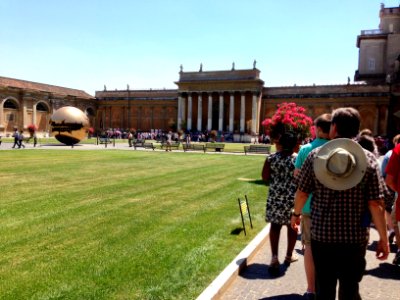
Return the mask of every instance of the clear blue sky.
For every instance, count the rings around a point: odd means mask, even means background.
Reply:
[[[184,71],[198,71],[201,62],[204,71],[217,70],[230,70],[234,61],[236,69],[252,68],[254,58],[266,86],[280,86],[347,83],[348,75],[352,80],[358,65],[358,50],[355,40],[362,30],[378,28],[380,3],[384,3],[386,7],[398,6],[400,1],[370,0],[288,0],[284,1],[260,0],[60,0],[0,0],[0,76],[22,79],[84,90],[92,95],[105,84],[109,90],[125,89],[128,83],[131,89],[143,89],[176,88],[174,81],[179,80],[179,68],[182,63]]]

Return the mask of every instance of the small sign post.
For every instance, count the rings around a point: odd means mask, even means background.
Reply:
[[[251,228],[251,229],[253,228],[250,211],[248,203],[248,199],[246,194],[245,196],[245,200],[240,200],[240,198],[238,198],[238,202],[241,216],[243,228],[245,235],[247,235],[246,232],[245,224],[244,220],[244,216],[247,212],[249,220]]]

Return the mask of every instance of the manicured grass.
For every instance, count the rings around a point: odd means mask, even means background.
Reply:
[[[193,153],[171,153],[147,151],[91,151],[39,150],[1,151],[0,178],[0,295],[0,299],[195,299],[202,291],[249,242],[264,226],[264,210],[267,187],[261,183],[260,175],[264,156],[208,155]],[[237,235],[230,233],[242,225],[236,199],[248,194],[254,227],[245,237],[243,233]]]

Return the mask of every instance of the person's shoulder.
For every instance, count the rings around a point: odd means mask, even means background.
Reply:
[[[269,155],[268,158],[274,158],[280,155],[278,151],[276,152],[275,152]]]
[[[371,152],[363,148],[362,148],[364,153],[365,153],[367,160],[368,167],[373,168],[379,168],[379,162],[376,156]]]
[[[316,155],[321,148],[323,146],[320,146],[313,148],[309,153],[308,157],[312,157]]]
[[[299,151],[299,155],[305,153],[307,153],[312,150],[312,143],[308,143],[306,144],[305,144],[301,146]]]
[[[389,150],[389,152],[388,150],[384,156],[384,159],[389,159],[392,154],[393,150]]]
[[[400,155],[400,143],[396,145],[392,152],[393,153],[397,155]]]

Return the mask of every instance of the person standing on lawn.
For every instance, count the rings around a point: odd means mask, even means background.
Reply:
[[[310,232],[311,222],[310,218],[311,208],[310,209],[312,195],[310,195],[307,200],[307,201],[302,210],[301,227],[302,243],[304,247],[304,265],[307,282],[307,289],[305,295],[306,299],[315,299],[315,276],[314,263],[311,248],[311,237]],[[319,116],[314,120],[314,124],[316,137],[312,142],[302,146],[300,149],[296,159],[294,175],[296,177],[300,171],[301,167],[309,154],[312,150],[325,144],[329,139],[329,135],[331,120],[331,114],[326,113]]]
[[[380,261],[388,258],[389,248],[386,227],[384,195],[384,184],[376,157],[353,140],[357,136],[360,126],[360,114],[355,108],[345,107],[333,110],[330,131],[330,141],[310,152],[299,173],[296,181],[298,188],[296,192],[294,208],[291,219],[292,228],[297,229],[302,209],[308,197],[312,192],[311,213],[311,243],[316,275],[316,299],[331,300],[336,299],[336,287],[339,280],[339,299],[361,299],[359,292],[359,283],[362,279],[366,265],[365,258],[369,234],[370,214],[380,237],[375,254]]]

